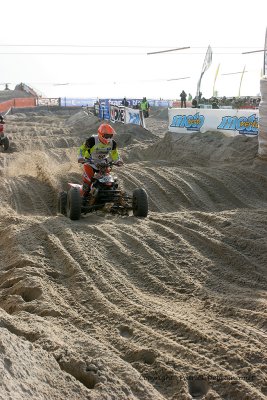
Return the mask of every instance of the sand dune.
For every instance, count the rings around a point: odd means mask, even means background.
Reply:
[[[81,112],[72,115],[41,113],[16,114],[7,118],[6,131],[12,137],[10,151],[0,153],[1,199],[0,318],[0,399],[61,399],[115,399],[168,399],[172,400],[201,399],[265,399],[267,395],[266,376],[266,276],[267,164],[257,159],[257,139],[243,136],[231,138],[215,133],[178,135],[167,132],[167,110],[154,111],[147,121],[147,130],[134,126],[116,125],[117,138],[126,166],[115,171],[123,187],[130,192],[137,187],[145,187],[149,197],[149,214],[146,219],[114,216],[98,212],[84,216],[78,221],[72,221],[57,213],[57,194],[71,181],[80,183],[81,169],[76,160],[77,148],[90,133],[94,133],[99,123],[98,119]]]

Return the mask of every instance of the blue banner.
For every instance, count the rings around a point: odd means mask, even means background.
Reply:
[[[104,109],[106,110],[102,111],[102,116],[107,114],[107,109],[111,103],[112,104],[118,106],[122,105],[123,98],[106,98],[102,99],[94,98],[74,98],[60,97],[60,103],[62,107],[73,106],[81,107],[84,106],[93,107],[96,102],[99,101]],[[172,101],[168,100],[147,99],[151,107],[172,107]],[[133,108],[137,108],[138,104],[142,102],[142,98],[129,99],[127,98],[129,104],[128,106]]]
[[[95,102],[97,101],[97,98],[71,98],[61,97],[60,100],[61,107],[65,107],[74,106],[80,107],[84,106],[93,107]]]

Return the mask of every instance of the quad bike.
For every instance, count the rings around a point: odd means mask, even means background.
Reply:
[[[6,136],[5,135],[3,131],[0,131],[0,145],[3,146],[4,151],[8,150],[9,146],[9,138]]]
[[[132,195],[128,194],[120,188],[117,181],[117,177],[111,174],[111,167],[117,163],[106,161],[97,165],[96,166],[98,170],[94,175],[88,197],[84,197],[84,190],[82,184],[68,183],[68,190],[59,193],[58,202],[58,212],[66,216],[72,220],[80,220],[81,214],[85,214],[99,210],[114,214],[125,215],[129,215],[129,211],[132,211],[134,216],[139,217],[146,217],[148,213],[148,199],[146,191],[142,188],[138,188],[134,189]]]

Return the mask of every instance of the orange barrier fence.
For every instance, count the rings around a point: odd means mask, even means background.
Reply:
[[[0,112],[4,112],[13,107],[21,108],[26,107],[35,107],[36,105],[36,98],[13,98],[15,99],[8,100],[4,102],[0,103]]]
[[[13,100],[14,99],[10,100],[0,103],[0,112],[4,112],[11,108],[13,104]]]

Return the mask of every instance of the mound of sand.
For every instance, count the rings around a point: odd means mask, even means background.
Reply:
[[[68,118],[66,121],[66,125],[71,127],[73,129],[73,133],[78,134],[80,134],[84,132],[88,134],[95,134],[100,123],[99,118],[91,114],[88,114],[82,110]]]
[[[116,133],[115,139],[120,146],[125,146],[136,143],[150,141],[155,139],[155,135],[151,132],[138,125],[130,124],[126,125],[121,123],[114,124],[109,121],[101,120],[97,117],[93,115],[89,114],[89,116],[85,111],[81,111],[68,118],[67,123],[71,127],[73,134],[81,136],[85,139],[91,135],[96,134],[99,126],[103,123],[109,123],[115,129]]]
[[[139,127],[115,124],[120,151],[125,154],[126,166],[115,170],[121,185],[130,193],[137,187],[145,187],[149,200],[148,218],[120,217],[99,213],[84,216],[77,222],[57,213],[58,192],[70,182],[81,182],[82,168],[77,162],[77,148],[89,133],[95,133],[101,121],[80,111],[74,115],[24,115],[7,117],[6,132],[13,137],[10,152],[0,151],[1,190],[0,195],[1,218],[0,277],[0,399],[23,400],[27,399],[154,400],[226,399],[263,400],[267,397],[266,376],[266,275],[267,163],[257,164],[257,138],[240,136],[231,138],[215,133],[178,135],[167,132],[167,120],[152,116],[146,120],[148,130]]]
[[[258,141],[257,137],[250,137],[243,135],[232,137],[228,137],[221,133],[217,132],[195,133],[190,133],[182,134],[167,132],[164,137],[148,147],[138,152],[138,160],[164,160],[186,166],[195,165],[217,165],[222,163],[235,165],[248,164],[252,164],[256,158],[258,147]],[[128,155],[129,160],[135,160],[136,156],[136,150]]]

